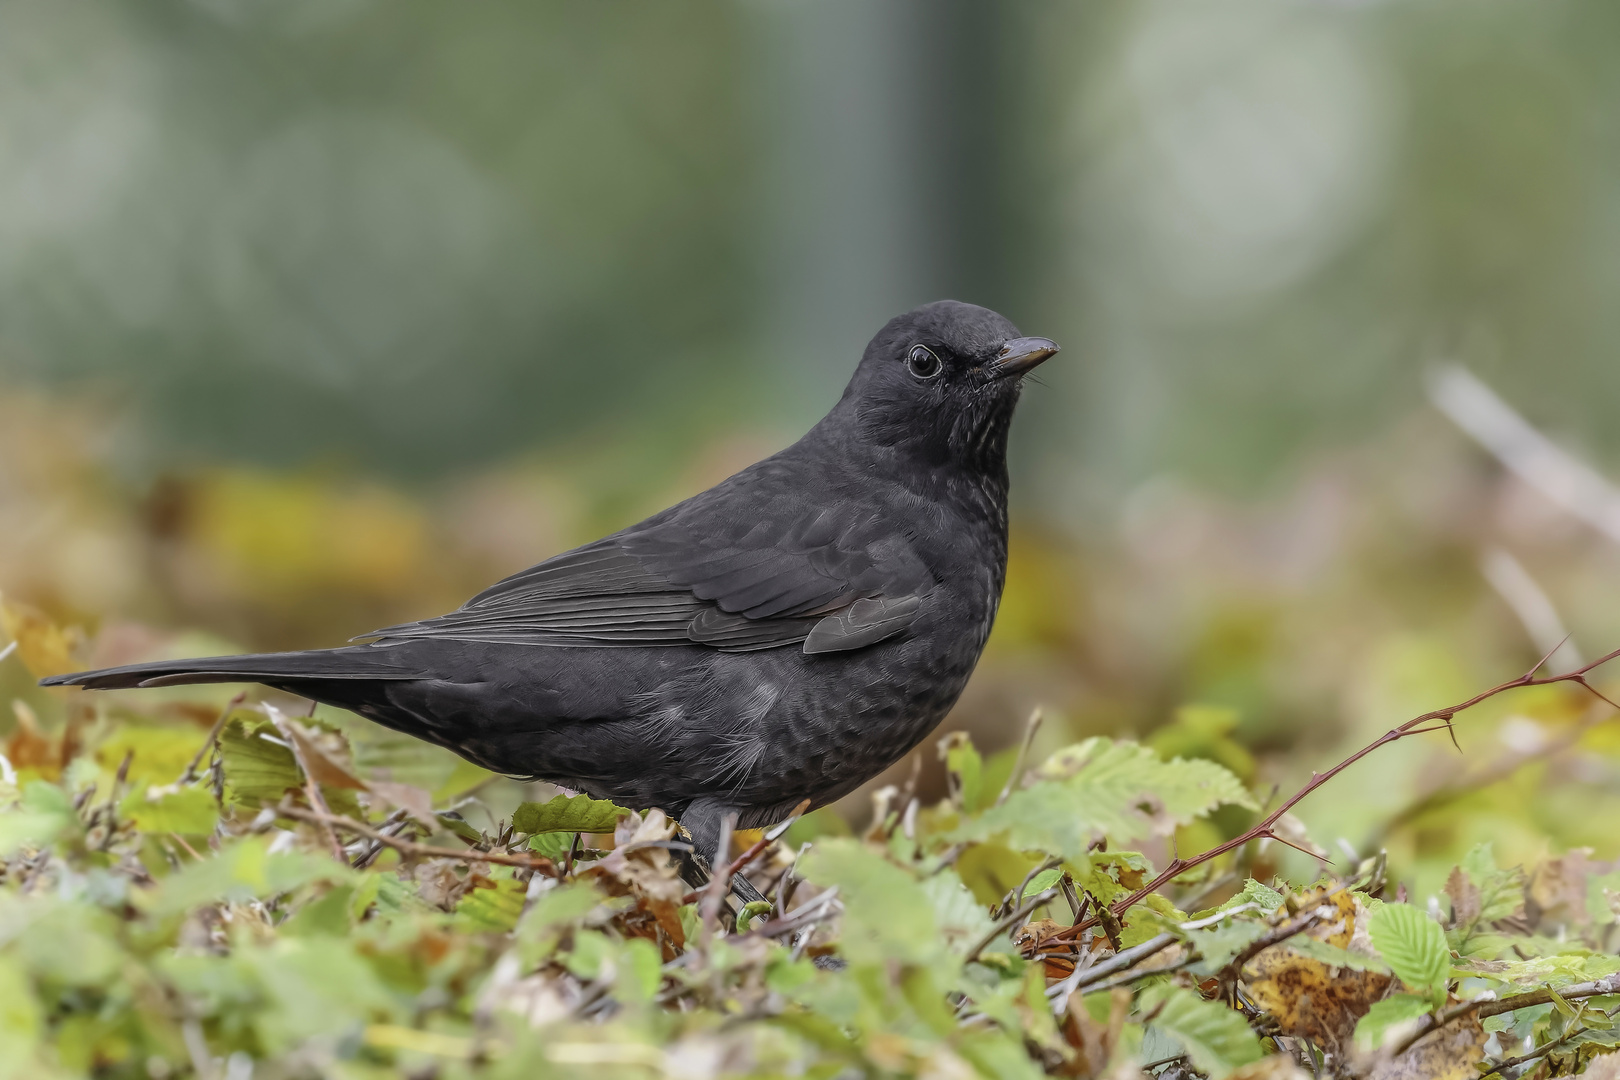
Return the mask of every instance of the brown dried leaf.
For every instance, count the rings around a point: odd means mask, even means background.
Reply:
[[[660,847],[634,847],[639,844],[668,840],[675,834],[675,825],[655,807],[643,815],[631,814],[621,821],[614,832],[618,846],[605,857],[580,873],[580,878],[595,878],[604,891],[613,896],[633,895],[638,901],[638,910],[649,914],[666,936],[678,945],[685,945],[678,910],[686,891],[685,883],[678,877],[678,865],[668,849]],[[624,929],[638,936],[654,937],[644,920],[628,918]]]
[[[1451,872],[1444,887],[1445,893],[1451,898],[1453,909],[1452,926],[1468,926],[1477,921],[1481,913],[1481,895],[1478,886],[1458,867],[1454,867]]]
[[[1101,1077],[1112,1058],[1133,999],[1129,991],[1117,987],[1111,992],[1109,1017],[1106,1025],[1093,1020],[1082,999],[1084,993],[1075,990],[1069,997],[1060,1032],[1065,1041],[1076,1053],[1056,1070],[1058,1075],[1084,1078]]]
[[[1542,864],[1533,876],[1527,892],[1539,923],[1546,922],[1567,926],[1586,927],[1591,919],[1586,906],[1588,875],[1593,872],[1603,873],[1608,867],[1591,861],[1592,848],[1578,848]]]
[[[1620,1051],[1598,1055],[1590,1060],[1583,1074],[1586,1080],[1620,1080]]]
[[[453,911],[462,896],[474,883],[472,876],[464,877],[458,872],[461,864],[445,859],[434,859],[420,864],[415,868],[413,876],[421,899],[431,905],[446,911]]]
[[[40,732],[37,718],[26,702],[16,698],[12,703],[12,710],[18,724],[4,744],[4,754],[13,766],[20,769],[31,768],[47,779],[55,780],[60,774],[64,756],[62,741],[48,737]]]
[[[295,721],[286,720],[280,725],[297,744],[312,778],[323,788],[344,789],[362,791],[368,790],[367,784],[330,756],[322,748],[314,735]]]
[[[1343,970],[1297,952],[1282,944],[1265,949],[1245,965],[1241,975],[1254,1002],[1273,1016],[1284,1034],[1310,1039],[1335,1051],[1350,1044],[1357,1021],[1388,991],[1391,977],[1382,973]],[[1347,949],[1357,941],[1358,919],[1364,924],[1366,917],[1349,891],[1314,890],[1291,900],[1288,907],[1302,913],[1327,904],[1336,910],[1337,918],[1320,921],[1305,933],[1316,940]],[[1359,936],[1366,938],[1364,925]]]
[[[1469,1015],[1425,1036],[1398,1057],[1380,1062],[1370,1071],[1369,1080],[1472,1080],[1479,1075],[1474,1065],[1483,1058],[1487,1037],[1477,1016]]]
[[[1026,960],[1041,959],[1046,977],[1057,979],[1065,978],[1073,972],[1075,964],[1074,944],[1066,940],[1053,940],[1055,934],[1067,929],[1066,925],[1050,919],[1043,919],[1025,925],[1014,938],[1015,946]]]
[[[437,829],[440,825],[434,814],[432,795],[422,788],[407,784],[388,781],[371,781],[368,786],[370,791],[397,808],[405,811],[420,823],[430,829]]]

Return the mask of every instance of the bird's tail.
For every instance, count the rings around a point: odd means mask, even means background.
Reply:
[[[153,662],[54,676],[40,680],[44,686],[76,686],[97,690],[225,682],[259,682],[277,686],[295,685],[307,680],[408,680],[422,677],[419,672],[408,668],[392,649],[362,646],[337,649],[218,657]]]

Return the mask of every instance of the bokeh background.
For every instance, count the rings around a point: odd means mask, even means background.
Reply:
[[[1204,754],[1284,790],[1394,723],[1516,674],[1563,639],[1562,667],[1620,643],[1620,428],[1620,9],[1605,0],[1456,0],[1023,3],[952,0],[444,4],[369,0],[5,0],[0,5],[0,580],[10,620],[49,619],[86,664],[220,650],[319,646],[454,605],[487,582],[651,512],[788,443],[831,404],[865,341],[891,314],[944,295],[986,304],[1065,347],[1027,392],[1014,439],[1014,557],[1003,614],[983,665],[953,719],[1004,764],[1036,704],[1046,710],[1038,750],[1090,733],[1137,733],[1169,753]],[[1335,858],[1380,847],[1420,884],[1483,839],[1506,861],[1579,846],[1620,854],[1620,720],[1575,692],[1548,689],[1497,701],[1457,723],[1461,754],[1439,735],[1389,749],[1301,807],[1300,816]],[[43,695],[15,657],[0,667],[8,739],[108,706]],[[939,782],[932,743],[920,750],[925,791]]]

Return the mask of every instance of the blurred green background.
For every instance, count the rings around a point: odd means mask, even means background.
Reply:
[[[956,718],[990,750],[1014,743],[1033,704],[1047,706],[1044,746],[1094,731],[1155,733],[1172,752],[1247,756],[1252,780],[1288,784],[1390,724],[1519,672],[1567,630],[1566,662],[1620,645],[1620,497],[1600,476],[1620,474],[1620,304],[1620,8],[1604,1],[1463,0],[978,3],[956,0],[440,4],[365,0],[5,0],[0,5],[0,590],[82,634],[81,661],[108,662],[186,649],[308,647],[453,605],[488,581],[652,512],[790,441],[831,404],[866,340],[891,314],[944,295],[987,304],[1065,348],[1028,391],[1015,437],[1015,555],[1001,625]],[[1458,725],[1465,752],[1404,743],[1301,810],[1322,842],[1385,843],[1410,866],[1447,865],[1474,839],[1496,838],[1504,858],[1581,843],[1619,855],[1620,767],[1610,723],[1551,693]],[[1425,373],[1461,364],[1573,457],[1515,474],[1431,403]],[[0,694],[36,699],[16,663],[0,671]],[[1465,792],[1441,811],[1411,810],[1450,784]]]

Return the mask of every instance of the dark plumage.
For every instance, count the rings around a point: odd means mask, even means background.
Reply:
[[[1007,548],[1006,440],[1023,373],[1058,350],[1046,339],[1023,338],[1008,320],[982,307],[944,300],[898,316],[873,338],[838,405],[797,443],[675,507],[497,583],[452,613],[367,634],[371,643],[330,650],[158,662],[50,678],[43,683],[102,689],[208,682],[258,682],[354,711],[385,726],[438,743],[495,772],[549,780],[633,807],[659,806],[680,819],[705,854],[713,849],[724,813],[736,812],[740,828],[772,823],[806,798],[818,806],[844,795],[901,757],[933,729],[959,697],[988,636],[1003,585]]]

